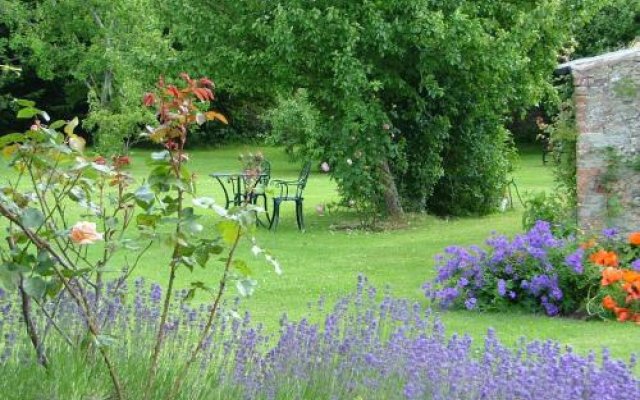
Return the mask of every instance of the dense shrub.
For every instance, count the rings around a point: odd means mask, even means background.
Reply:
[[[598,13],[594,17],[591,22],[577,31],[576,38],[578,44],[576,48],[575,58],[592,56],[615,50],[629,45],[635,38],[640,37],[640,0],[605,0],[606,6]]]
[[[576,232],[576,222],[574,216],[575,204],[571,204],[570,200],[558,192],[549,193],[544,191],[528,195],[524,203],[524,210],[522,218],[522,224],[524,229],[528,230],[534,227],[537,221],[543,220],[550,223],[552,232],[559,237],[567,237]]]
[[[482,350],[476,349],[468,336],[445,336],[443,325],[427,310],[416,304],[389,296],[381,296],[361,278],[356,293],[340,300],[331,311],[326,311],[324,324],[314,324],[305,319],[294,323],[283,317],[281,331],[273,337],[267,336],[261,327],[253,324],[249,316],[239,317],[231,304],[215,319],[213,333],[208,336],[198,370],[191,374],[179,398],[198,399],[292,399],[296,398],[375,399],[544,399],[637,399],[640,394],[640,383],[630,370],[634,365],[611,359],[606,351],[599,363],[595,356],[581,357],[553,342],[520,342],[514,350],[500,344],[493,331],[489,331]],[[53,368],[47,373],[28,364],[31,350],[19,324],[19,301],[12,295],[0,291],[0,385],[4,398],[38,398],[44,392],[51,398],[103,398],[109,395],[106,374],[93,357],[72,357],[64,344],[57,343],[52,362],[65,361],[64,367]],[[125,384],[130,398],[139,398],[146,377],[138,368],[150,356],[144,352],[159,321],[163,292],[159,285],[148,286],[138,279],[127,291],[126,285],[110,285],[99,312],[107,340],[119,364],[127,371]],[[160,373],[169,383],[177,361],[189,356],[185,339],[201,330],[207,316],[206,308],[186,305],[181,297],[172,302],[170,317],[167,322],[167,345],[172,351],[162,359]],[[83,343],[84,321],[75,304],[63,294],[57,303],[47,304],[48,311],[56,309],[63,321],[60,325],[73,343]],[[170,386],[160,384],[152,398],[164,398]],[[313,306],[324,313],[323,301]]]
[[[189,50],[180,53],[180,62],[214,70],[237,96],[283,98],[277,114],[293,117],[279,122],[283,128],[273,131],[279,140],[286,130],[298,141],[300,132],[313,132],[313,125],[297,111],[307,108],[318,112],[324,129],[309,136],[308,146],[333,168],[330,172],[346,200],[354,200],[359,209],[398,216],[403,209],[448,214],[487,213],[496,209],[509,167],[507,154],[513,149],[504,126],[507,119],[539,103],[553,90],[548,79],[556,66],[558,52],[570,38],[573,30],[598,9],[600,1],[480,2],[467,0],[360,2],[316,0],[311,4],[297,0],[280,1],[276,6],[267,2],[223,0],[219,8],[183,0],[171,0],[166,8],[175,22],[168,34],[177,45]],[[303,104],[296,92],[303,87],[308,95]],[[217,26],[217,30],[193,29],[193,26]],[[229,57],[210,57],[213,52]]]

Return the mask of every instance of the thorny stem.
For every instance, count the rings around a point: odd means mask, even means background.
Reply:
[[[149,400],[152,388],[155,383],[157,372],[159,358],[165,337],[165,325],[167,320],[169,308],[172,297],[174,283],[178,266],[178,260],[180,248],[180,244],[176,242],[174,246],[172,257],[170,264],[170,274],[159,325],[153,352],[151,357],[149,373],[144,398],[145,400]],[[180,174],[182,163],[182,145],[178,149],[176,157],[177,161],[172,163],[174,172],[177,178],[180,179]],[[184,193],[182,189],[178,188],[177,211],[178,221],[182,216]],[[175,234],[178,238],[181,233],[181,226],[180,222],[176,226]]]
[[[22,313],[26,327],[26,331],[29,338],[36,353],[38,363],[46,369],[49,369],[49,362],[44,347],[42,339],[38,334],[35,322],[33,320],[31,303],[31,299],[24,289],[24,279],[23,274],[20,274],[18,288],[21,299]]]
[[[198,355],[202,350],[209,334],[223,294],[225,289],[228,275],[233,257],[239,243],[241,236],[241,228],[239,227],[233,244],[229,252],[225,265],[224,271],[220,281],[218,290],[208,316],[206,324],[200,336],[198,343],[191,352],[190,356],[183,366],[174,382],[172,389],[166,398],[171,399],[175,398],[191,366],[196,360]]]
[[[20,295],[22,315],[25,323],[26,332],[36,353],[37,362],[47,370],[49,366],[49,362],[44,347],[43,338],[38,335],[36,324],[33,320],[31,302],[30,296],[26,293],[24,285],[24,273],[19,274],[18,290]],[[8,237],[7,240],[9,248],[13,251],[16,251],[16,245],[12,237]]]

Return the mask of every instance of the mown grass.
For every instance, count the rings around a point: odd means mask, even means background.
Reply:
[[[450,245],[480,244],[494,231],[510,235],[521,232],[522,208],[514,194],[515,209],[487,216],[443,219],[421,214],[408,216],[407,226],[378,232],[347,228],[356,225],[356,216],[347,209],[319,216],[315,211],[315,205],[338,200],[335,183],[327,175],[313,169],[305,194],[306,232],[298,232],[291,203],[283,206],[280,224],[276,232],[258,228],[256,237],[260,245],[272,251],[283,265],[284,274],[278,277],[268,264],[252,257],[246,244],[238,254],[250,264],[258,284],[255,294],[242,302],[242,307],[250,312],[254,320],[264,324],[267,330],[276,330],[281,316],[285,313],[294,320],[308,313],[308,305],[323,297],[330,302],[354,290],[358,274],[364,274],[377,288],[390,290],[394,295],[427,304],[420,286],[434,275],[434,256]],[[513,343],[522,336],[532,339],[554,339],[572,346],[582,353],[605,346],[611,349],[613,355],[626,358],[636,344],[637,328],[631,324],[624,325],[615,322],[583,321],[513,313],[498,314],[457,311],[440,312],[449,332],[465,332],[479,339],[491,327],[495,328],[501,341]],[[241,165],[235,160],[239,153],[262,150],[272,164],[272,177],[277,178],[295,178],[300,166],[289,161],[280,149],[239,146],[230,146],[219,149],[190,151],[190,169],[198,175],[198,195],[212,196],[220,200],[222,193],[208,174],[217,171],[237,171]],[[542,165],[540,152],[535,149],[523,149],[519,164],[513,175],[521,193],[553,189],[552,167]],[[152,248],[134,275],[165,285],[170,249],[159,245]],[[220,270],[215,265],[206,270],[180,271],[177,288],[187,287],[192,280],[201,280],[213,285],[218,281]],[[133,174],[140,182],[148,171],[144,161],[150,152],[137,149],[134,153]],[[214,219],[213,215],[203,221],[212,230]],[[116,257],[112,269],[119,270]],[[206,301],[201,295],[196,301]]]

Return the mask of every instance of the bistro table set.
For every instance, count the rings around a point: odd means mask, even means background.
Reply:
[[[303,205],[303,194],[310,172],[311,162],[305,162],[297,178],[293,180],[271,179],[271,164],[265,159],[260,165],[259,174],[253,171],[233,172],[214,172],[209,175],[217,181],[224,195],[225,206],[228,210],[231,206],[239,206],[244,203],[259,204],[259,200],[262,199],[262,205],[265,210],[267,222],[257,217],[258,223],[271,229],[276,229],[280,218],[280,207],[283,202],[290,201],[295,203],[296,219],[299,230],[304,230]],[[268,194],[272,196],[272,207],[269,213]]]

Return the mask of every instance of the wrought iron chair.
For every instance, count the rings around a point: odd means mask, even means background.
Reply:
[[[276,188],[273,199],[273,214],[270,223],[270,229],[276,229],[279,219],[280,206],[282,202],[289,201],[295,202],[296,210],[296,219],[299,230],[304,230],[303,207],[303,192],[306,186],[311,167],[311,162],[307,161],[304,165],[299,174],[298,179],[294,180],[274,180],[271,182]]]

